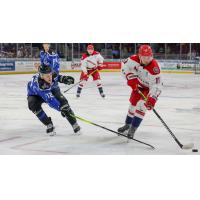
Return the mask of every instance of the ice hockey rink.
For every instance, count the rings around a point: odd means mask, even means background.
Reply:
[[[171,155],[182,154],[190,154],[195,155],[200,153],[194,153],[190,150],[184,150],[180,149],[171,136],[152,111],[148,111],[140,127],[136,133],[135,138],[153,145],[157,149],[153,150],[147,147],[134,141],[127,142],[127,139],[105,130],[84,122],[78,121],[82,128],[82,133],[80,136],[74,135],[73,131],[67,120],[60,115],[61,114],[45,105],[42,106],[49,116],[51,116],[55,126],[57,135],[52,138],[45,133],[46,129],[41,123],[27,107],[26,92],[26,86],[32,75],[0,75],[0,89],[1,93],[0,102],[0,154],[8,155],[9,154],[18,154],[22,155],[26,154],[47,154],[54,155],[58,154],[67,155],[91,155],[98,154],[109,155],[113,154],[132,155],[152,154],[156,155],[161,154],[167,154]],[[199,148],[200,144],[200,76],[192,74],[162,74],[164,84],[162,93],[155,108],[165,121],[177,137],[183,144],[192,142],[195,144],[195,148]],[[125,81],[118,72],[112,73],[103,72],[102,78],[106,99],[101,98],[95,85],[90,79],[83,90],[81,98],[77,99],[75,98],[76,87],[65,94],[70,104],[76,115],[98,124],[114,130],[123,125],[126,116],[129,103],[129,98],[130,90]],[[68,73],[78,81],[79,73]],[[69,87],[60,83],[61,90],[63,91]]]

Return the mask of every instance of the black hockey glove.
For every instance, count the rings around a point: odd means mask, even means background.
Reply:
[[[74,78],[70,76],[62,76],[62,74],[59,78],[60,81],[58,82],[62,83],[67,84],[67,85],[74,84]]]

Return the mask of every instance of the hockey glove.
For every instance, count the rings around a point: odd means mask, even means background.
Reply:
[[[70,76],[62,76],[61,81],[63,83],[68,85],[73,84],[74,84],[74,78]]]
[[[103,66],[97,66],[97,68],[99,71],[103,69]]]
[[[154,107],[157,100],[157,98],[155,97],[148,96],[148,97],[144,105],[146,106],[147,110],[152,110]]]
[[[136,91],[138,88],[138,79],[136,78],[132,79],[131,79],[127,81],[127,85],[129,85],[132,89],[132,90]]]
[[[82,76],[82,80],[87,80],[88,78],[88,74],[84,73]]]

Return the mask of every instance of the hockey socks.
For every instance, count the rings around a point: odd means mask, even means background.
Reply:
[[[125,124],[129,124],[130,125],[132,121],[133,118],[128,115],[127,116],[125,122]]]
[[[140,125],[143,119],[136,116],[134,116],[132,120],[132,122],[130,128],[128,132],[128,135],[126,135],[130,138],[134,138],[134,135],[137,129]]]
[[[51,123],[51,118],[48,117],[45,112],[41,109],[42,110],[40,110],[36,112],[35,113],[35,114],[42,123],[47,126],[47,125]]]
[[[80,97],[81,91],[82,91],[82,87],[79,86],[77,90],[77,92],[76,97]]]
[[[134,116],[132,120],[132,121],[131,125],[136,128],[138,128],[140,125],[143,119],[140,118],[136,116]]]

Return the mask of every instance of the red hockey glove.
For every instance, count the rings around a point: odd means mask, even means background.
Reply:
[[[147,99],[147,100],[144,105],[145,105],[148,110],[152,110],[154,107],[157,100],[156,98],[149,96]]]
[[[127,81],[127,85],[129,85],[134,91],[138,89],[138,79],[136,78],[132,79],[131,79]]]
[[[97,68],[99,71],[103,69],[103,66],[97,66]]]
[[[88,74],[84,73],[82,76],[82,80],[87,80],[88,78]]]

